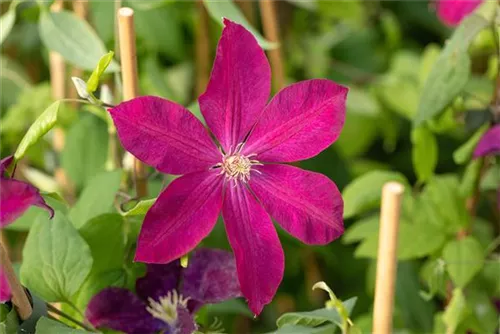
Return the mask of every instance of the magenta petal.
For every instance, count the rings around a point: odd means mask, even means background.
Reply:
[[[481,138],[475,149],[473,154],[474,158],[491,154],[500,154],[500,125],[496,125],[487,131]]]
[[[229,241],[236,257],[237,271],[242,293],[246,298],[253,313],[258,315],[266,304],[271,302],[283,277],[284,267],[284,254],[275,229],[269,216],[264,209],[257,201],[246,187],[239,183],[236,187],[229,184],[226,188],[226,196],[223,206],[223,216]]]
[[[241,296],[241,292],[236,269],[236,263],[233,254],[222,250],[210,249],[198,249],[190,259],[188,267],[183,271],[183,295],[202,303],[218,303],[233,298]]]
[[[451,26],[455,26],[459,24],[463,18],[471,13],[481,4],[483,0],[437,0],[437,12],[438,16],[442,22],[446,24]]]
[[[135,260],[150,263],[167,263],[182,256],[195,248],[198,243],[211,232],[216,222],[222,205],[222,176],[215,171],[190,173],[175,180],[161,193],[156,202],[147,213],[139,237]]]
[[[162,329],[169,328],[168,324],[154,317],[146,310],[147,304],[130,291],[122,288],[106,288],[92,298],[87,307],[85,314],[86,319],[94,326],[98,328],[103,327],[131,334],[142,334],[155,333]]]
[[[6,226],[14,221],[22,215],[30,206],[35,205],[47,210],[49,212],[51,219],[54,214],[53,209],[47,205],[45,201],[37,189],[28,183],[17,180],[0,177],[0,227]]]
[[[271,217],[293,236],[307,244],[326,244],[339,237],[344,232],[343,219],[343,201],[340,193],[335,184],[327,177],[321,174],[307,171],[289,165],[264,165],[257,168],[262,174],[253,173],[249,185]]]
[[[157,300],[161,297],[166,296],[170,291],[178,289],[178,284],[180,280],[181,268],[179,261],[174,261],[167,264],[148,264],[146,275],[136,281],[136,292],[139,297],[146,301],[150,298]]]
[[[303,160],[315,156],[334,142],[339,136],[345,120],[345,106],[348,89],[331,81],[322,79],[316,79],[296,83],[280,91],[272,100],[264,111],[261,118],[252,132],[243,151],[244,154],[257,154],[256,160],[267,162],[287,162]]]
[[[258,118],[266,104],[269,97],[271,76],[270,67],[265,54],[251,33],[240,25],[224,19],[225,27],[219,42],[216,56],[207,90],[199,99],[200,108],[208,126],[214,134],[226,152],[233,148],[243,140]]]
[[[133,99],[122,103],[109,111],[114,121],[120,139],[125,149],[142,161],[156,168],[162,172],[172,174],[185,174],[196,171],[206,170],[220,161],[220,153],[201,122],[186,109],[179,104],[157,97],[146,96]]]
[[[3,270],[0,267],[0,303],[4,303],[10,300],[11,298],[11,290],[7,280],[7,278]]]

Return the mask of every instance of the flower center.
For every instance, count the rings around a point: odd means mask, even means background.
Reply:
[[[178,294],[176,290],[173,290],[168,292],[166,296],[160,297],[158,302],[152,299],[153,298],[148,298],[149,306],[146,307],[147,311],[155,317],[173,326],[176,322],[178,317],[177,308],[180,306],[187,308],[187,303],[190,298],[184,298],[182,295]]]
[[[217,164],[215,167],[220,167],[221,169],[220,174],[224,174],[227,179],[236,181],[240,180],[246,183],[250,180],[250,173],[252,170],[252,166],[257,165],[262,165],[259,161],[250,159],[252,157],[256,154],[251,154],[246,156],[241,154],[240,152],[243,146],[242,142],[236,148],[234,152],[230,152],[227,154],[222,154],[222,162]],[[256,169],[255,172],[260,172]]]

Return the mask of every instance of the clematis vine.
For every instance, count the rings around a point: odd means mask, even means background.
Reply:
[[[497,124],[489,129],[481,138],[475,149],[473,154],[474,158],[482,157],[488,155],[500,155],[500,124]],[[500,187],[497,192],[498,200],[497,200],[499,211],[500,209]]]
[[[153,264],[148,265],[147,274],[136,282],[136,294],[126,289],[113,287],[104,289],[92,298],[88,305],[86,312],[86,318],[97,328],[105,327],[131,334],[144,334],[160,332],[166,334],[175,333],[180,334],[191,333],[197,329],[197,325],[194,320],[193,315],[202,305],[209,303],[217,303],[241,296],[240,290],[237,278],[235,261],[231,253],[225,251],[212,249],[198,249],[193,255],[186,270],[182,268],[178,260],[165,265]]]
[[[234,251],[241,290],[254,314],[259,314],[265,304],[271,301],[283,277],[284,255],[271,217],[287,232],[307,244],[325,245],[343,234],[343,201],[335,184],[326,176],[284,164],[311,158],[330,146],[339,136],[345,120],[345,105],[348,89],[329,80],[319,79],[303,81],[284,88],[269,102],[271,75],[268,60],[252,34],[240,25],[226,19],[207,89],[199,99],[201,112],[219,147],[202,123],[181,105],[158,97],[141,97],[125,102],[109,110],[124,148],[142,161],[165,173],[183,175],[172,182],[160,195],[146,216],[139,236],[135,260],[148,263],[168,263],[191,251],[214,227],[221,211],[230,244]]]
[[[441,21],[447,25],[451,26],[455,26],[459,24],[462,20],[464,18],[475,10],[484,0],[437,0],[436,6],[438,16]]]
[[[13,157],[11,156],[0,160],[0,227],[3,227],[13,222],[18,218],[32,205],[40,207],[47,210],[50,214],[51,219],[54,213],[52,208],[48,206],[43,198],[35,187],[28,183],[5,176],[7,169],[13,161]]]

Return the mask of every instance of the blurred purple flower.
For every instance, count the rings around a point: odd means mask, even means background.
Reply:
[[[331,81],[322,79],[302,81],[281,90],[268,104],[271,76],[269,64],[264,53],[251,33],[240,25],[224,19],[225,26],[220,40],[210,80],[206,91],[199,99],[200,108],[208,126],[221,147],[220,151],[201,122],[181,105],[156,97],[141,97],[125,102],[110,110],[123,146],[140,160],[165,173],[185,175],[176,179],[161,193],[156,202],[146,215],[138,241],[135,260],[150,263],[167,263],[191,251],[213,229],[221,210],[230,244],[235,254],[239,280],[243,294],[248,299],[250,308],[256,314],[260,313],[264,305],[271,301],[283,277],[284,255],[271,217],[293,236],[308,244],[326,244],[343,234],[343,203],[339,190],[330,179],[320,174],[277,163],[299,161],[315,156],[332,144],[339,136],[345,120],[345,105],[348,89]]]
[[[231,253],[225,251],[212,249],[201,249],[194,252],[186,269],[181,268],[179,260],[163,265],[149,263],[146,275],[136,281],[136,294],[126,289],[113,287],[104,289],[92,298],[87,307],[86,317],[96,328],[104,327],[125,332],[131,334],[145,334],[159,332],[166,334],[185,334],[192,333],[197,327],[192,315],[203,305],[209,303],[217,303],[241,296],[234,258]]]
[[[30,206],[35,205],[47,210],[52,218],[54,212],[52,208],[47,205],[37,189],[28,183],[10,178],[5,176],[7,167],[12,163],[14,157],[10,156],[1,160],[0,163],[0,227],[3,227],[13,222],[23,214]]]
[[[497,124],[489,129],[481,138],[475,149],[473,154],[474,158],[481,157],[487,155],[500,155],[500,124]],[[497,192],[498,201],[497,199],[499,211],[500,209],[500,187]]]
[[[437,12],[438,16],[442,22],[450,26],[455,26],[459,24],[462,20],[465,17],[474,11],[484,0],[437,0]]]

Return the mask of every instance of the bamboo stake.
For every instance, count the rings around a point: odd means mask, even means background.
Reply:
[[[275,9],[273,0],[259,0],[260,10],[263,28],[265,37],[271,42],[279,43],[279,34]],[[284,70],[280,46],[268,51],[268,57],[269,55],[272,70],[273,80],[273,84],[275,91],[278,91],[285,86],[285,79]]]
[[[11,300],[17,312],[22,320],[27,320],[31,316],[32,312],[32,307],[30,302],[26,294],[15,273],[7,252],[2,242],[0,242],[0,262],[2,270],[6,278],[10,288],[12,294],[12,298]]]
[[[209,20],[207,12],[202,0],[198,0],[196,4],[198,12],[198,20],[196,28],[195,44],[196,68],[196,86],[195,91],[197,96],[201,95],[205,90],[209,81],[210,67],[210,61],[209,30]]]
[[[123,97],[124,101],[132,99],[138,96],[137,67],[134,20],[134,13],[133,9],[126,7],[121,7],[118,12],[118,26],[119,34],[120,54],[122,70],[123,92]],[[136,191],[136,195],[139,197],[143,197],[147,195],[147,176],[145,166],[139,160],[135,159],[134,162],[134,172]]]
[[[401,202],[404,191],[404,187],[400,183],[394,182],[387,182],[382,189],[382,199],[377,262],[377,266],[375,296],[373,319],[373,334],[390,334],[392,331],[392,322],[396,275],[397,261],[396,259],[398,232]]]

